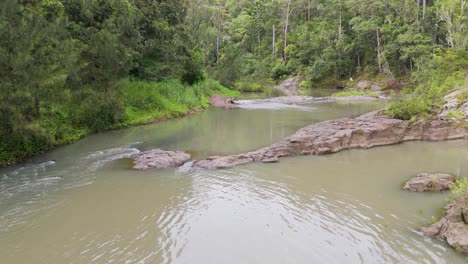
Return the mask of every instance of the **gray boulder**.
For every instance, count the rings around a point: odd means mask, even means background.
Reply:
[[[133,158],[135,162],[134,169],[139,169],[141,170],[153,168],[171,168],[178,167],[182,165],[186,162],[190,160],[191,155],[187,153],[179,151],[167,151],[156,149],[136,154]]]
[[[418,192],[437,192],[449,190],[451,184],[455,183],[456,179],[454,176],[447,174],[443,174],[439,173],[435,174],[422,173],[406,182],[405,186],[403,188],[404,190]]]

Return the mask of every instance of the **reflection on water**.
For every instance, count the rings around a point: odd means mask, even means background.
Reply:
[[[418,194],[400,191],[401,182],[420,172],[448,172],[462,177],[468,174],[468,141],[431,143],[416,142],[367,150],[353,150],[327,156],[313,156],[284,159],[279,164],[252,164],[228,170],[192,171],[180,169],[132,171],[122,159],[145,149],[156,148],[190,150],[199,157],[220,153],[233,153],[254,149],[272,143],[309,123],[344,116],[351,116],[375,109],[376,104],[316,104],[313,112],[297,109],[229,110],[217,109],[185,118],[148,126],[126,129],[93,136],[35,159],[31,163],[9,168],[0,172],[0,254],[4,263],[281,263],[466,263],[467,259],[453,251],[442,242],[424,238],[415,230],[431,221],[445,203],[445,194]]]
[[[305,90],[304,91],[303,89],[302,94],[317,97],[324,97],[333,95],[333,94],[338,92],[343,91],[343,90],[331,88],[310,88]]]

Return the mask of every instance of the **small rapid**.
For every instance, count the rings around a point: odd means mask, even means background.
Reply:
[[[125,146],[102,150],[84,154],[77,158],[61,160],[59,162],[52,160],[35,164],[17,165],[4,171],[1,175],[0,188],[0,231],[7,231],[24,222],[24,218],[37,212],[37,203],[43,204],[44,210],[49,209],[54,206],[55,202],[48,196],[51,192],[59,190],[75,188],[85,186],[93,183],[95,172],[99,169],[113,161],[128,157],[141,152],[133,146],[140,144],[137,142]]]

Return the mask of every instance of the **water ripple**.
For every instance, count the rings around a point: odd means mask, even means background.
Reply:
[[[139,143],[133,143],[125,146],[98,151],[86,154],[76,159],[70,159],[66,157],[58,161],[49,161],[37,164],[19,165],[6,169],[4,173],[0,175],[0,231],[6,231],[25,222],[26,217],[45,209],[50,208],[60,203],[54,201],[49,194],[55,191],[79,187],[93,183],[95,172],[110,162],[136,154],[140,151],[132,146]],[[36,206],[39,202],[43,207]]]

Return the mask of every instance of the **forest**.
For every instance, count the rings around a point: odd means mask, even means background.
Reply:
[[[410,119],[417,115],[424,115],[441,106],[442,95],[452,89],[465,85],[468,62],[467,47],[468,6],[464,0],[175,0],[4,0],[0,8],[0,165],[5,165],[59,145],[70,143],[88,134],[185,114],[208,106],[208,96],[215,93],[235,96],[240,92],[260,91],[291,76],[304,76],[304,81],[300,84],[305,88],[328,86],[346,86],[350,80],[362,77],[388,80],[405,80],[408,84],[389,104],[387,112],[397,118]]]

